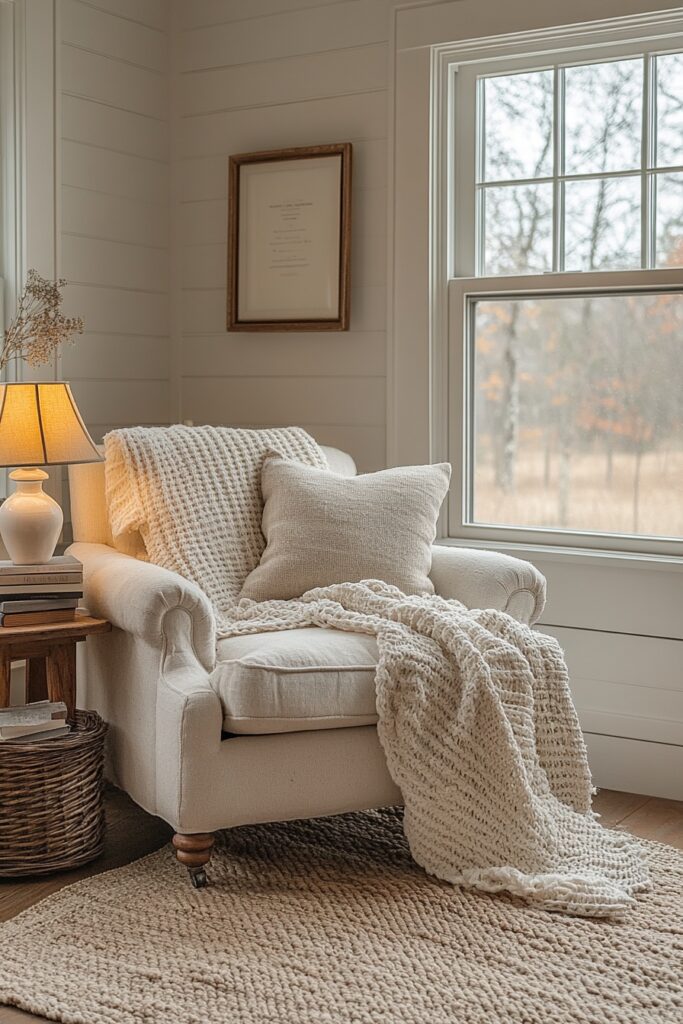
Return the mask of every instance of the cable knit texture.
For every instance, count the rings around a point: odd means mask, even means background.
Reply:
[[[184,440],[192,428],[172,428],[168,431],[118,431],[107,437],[107,455],[115,456],[115,473],[108,470],[107,487],[115,534],[123,518],[141,529],[151,559],[184,574],[204,589],[215,605],[220,637],[313,625],[376,635],[379,651],[376,685],[379,735],[391,775],[401,789],[405,804],[405,831],[413,856],[429,873],[454,884],[494,892],[502,889],[548,910],[584,916],[608,916],[622,912],[649,883],[640,845],[632,838],[602,829],[591,812],[591,781],[585,747],[571,698],[563,655],[556,641],[495,610],[470,611],[454,599],[406,594],[381,581],[342,584],[311,590],[299,600],[233,603],[242,583],[238,578],[255,556],[261,502],[257,471],[264,450],[254,441],[244,445],[210,428],[194,428],[199,438],[172,455],[173,434]],[[314,441],[295,438],[310,463],[315,459]],[[211,471],[224,445],[218,485],[210,486]],[[223,492],[251,489],[227,505]],[[234,547],[245,537],[250,546],[247,557]],[[183,461],[189,449],[195,461],[187,468]],[[204,481],[199,497],[196,479]]]

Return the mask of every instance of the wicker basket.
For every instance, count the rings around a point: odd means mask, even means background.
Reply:
[[[28,743],[0,743],[0,877],[39,875],[75,868],[94,859],[102,852],[104,836],[103,779],[103,752],[107,726],[95,712],[77,711],[71,734],[63,737]]]

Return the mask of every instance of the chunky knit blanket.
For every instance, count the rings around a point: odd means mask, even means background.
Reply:
[[[586,752],[570,693],[566,667],[558,642],[495,610],[467,610],[461,603],[436,596],[408,596],[382,582],[345,583],[313,590],[294,601],[239,602],[239,587],[261,554],[259,469],[268,450],[320,466],[325,456],[302,430],[253,431],[174,427],[166,430],[117,430],[105,438],[108,500],[113,533],[139,528],[151,559],[197,582],[214,603],[219,637],[311,626],[375,634],[380,655],[376,676],[378,731],[392,777],[402,791],[405,805],[404,829],[414,857],[431,874],[452,883],[491,892],[504,891],[549,910],[584,916],[608,916],[622,912],[649,883],[641,848],[630,836],[602,828],[591,810],[591,781]]]
[[[267,454],[273,453],[320,468],[327,468],[327,460],[315,440],[300,427],[260,430],[175,425],[167,428],[136,427],[113,431],[105,436],[105,486],[108,514],[114,541],[129,553],[131,536],[140,535],[146,558],[197,583],[211,601],[219,619],[234,608],[247,575],[258,565],[266,544],[261,530],[262,504],[260,484],[261,467]]]

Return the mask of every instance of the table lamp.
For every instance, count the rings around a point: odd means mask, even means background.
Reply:
[[[0,467],[20,466],[9,475],[17,484],[16,490],[0,505],[0,535],[13,562],[20,565],[47,563],[52,556],[63,525],[63,513],[57,502],[41,489],[48,475],[40,466],[56,465],[102,461],[102,457],[87,430],[75,403],[68,382],[47,382],[43,383],[0,383]]]

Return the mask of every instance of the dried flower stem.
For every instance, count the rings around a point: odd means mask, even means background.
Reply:
[[[0,352],[0,371],[4,370],[13,357],[22,358],[32,367],[49,363],[61,345],[73,340],[73,335],[83,333],[84,323],[81,317],[65,317],[60,310],[63,299],[61,289],[67,284],[63,278],[54,282],[44,279],[33,269],[28,272],[26,285],[20,298],[16,317],[6,330]]]

